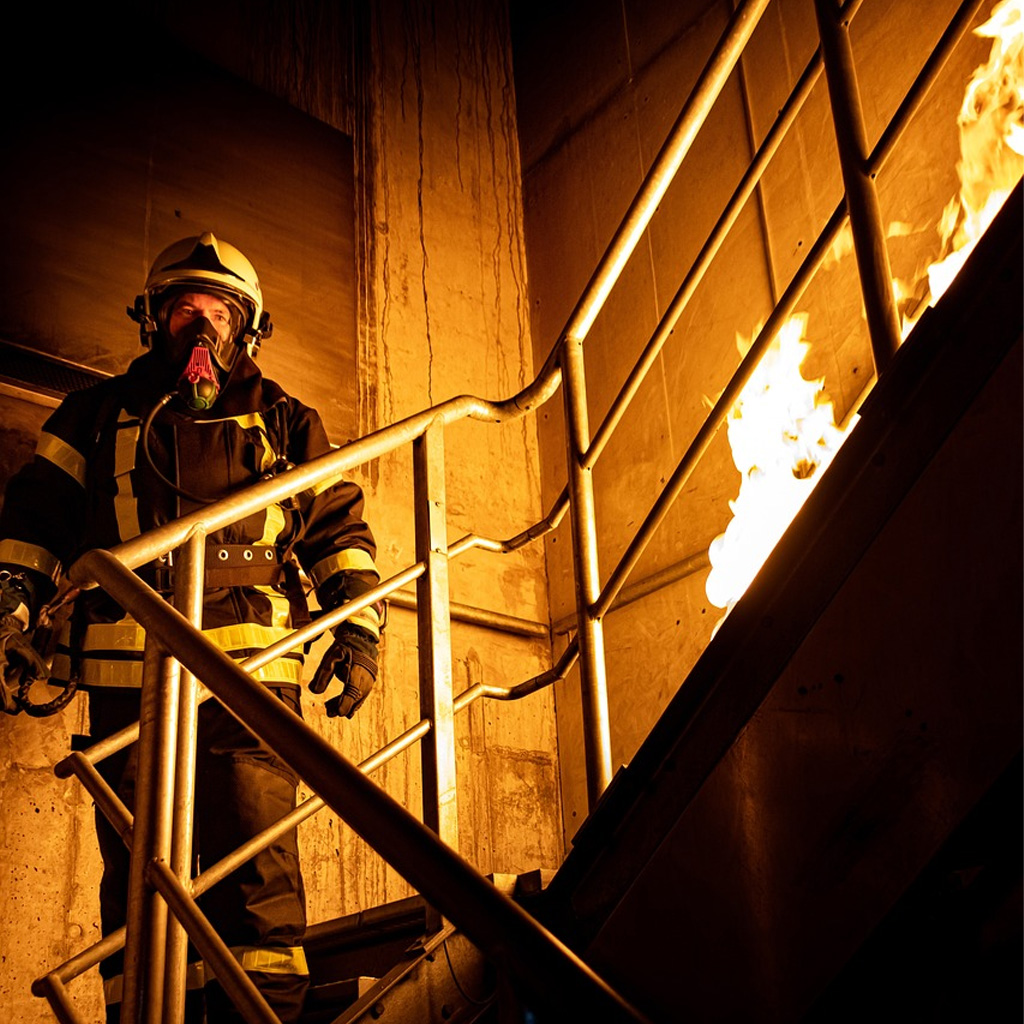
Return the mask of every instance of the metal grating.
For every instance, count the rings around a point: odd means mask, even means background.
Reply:
[[[0,381],[40,394],[61,398],[73,391],[81,390],[110,376],[109,374],[94,370],[24,347],[0,340]]]

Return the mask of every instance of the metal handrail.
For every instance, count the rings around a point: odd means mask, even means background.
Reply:
[[[598,599],[591,605],[591,614],[600,617],[606,614],[673,504],[681,493],[694,469],[707,450],[765,351],[784,323],[793,313],[809,282],[820,268],[848,218],[845,197],[839,203],[804,259],[790,283],[717,400],[610,576]],[[899,138],[922,103],[946,61],[982,5],[983,0],[964,0],[867,159],[867,172],[872,178],[881,171]]]

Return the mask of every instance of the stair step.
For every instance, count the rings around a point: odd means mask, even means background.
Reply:
[[[302,1017],[302,1024],[330,1024],[378,982],[378,978],[360,977],[311,985],[308,991]]]
[[[449,923],[429,936],[427,904],[420,896],[413,897],[308,927],[304,944],[310,971],[310,986],[301,1024],[360,1024],[385,1018],[393,1024],[481,1024],[498,1019],[495,1003],[499,974],[474,945]],[[544,869],[520,875],[489,875],[494,885],[529,909],[554,874]]]

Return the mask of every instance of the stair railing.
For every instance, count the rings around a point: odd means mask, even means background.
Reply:
[[[524,391],[502,402],[461,395],[111,549],[87,553],[68,570],[72,586],[103,586],[147,631],[141,721],[84,752],[74,752],[58,766],[58,775],[76,774],[133,851],[128,924],[35,982],[62,1022],[77,1021],[65,984],[121,947],[126,949],[122,1020],[176,1020],[182,1011],[185,936],[190,937],[227,991],[252,1021],[277,1019],[195,905],[195,899],[243,861],[325,805],[330,807],[492,958],[508,967],[538,1005],[615,1021],[644,1019],[581,960],[455,853],[453,715],[482,696],[514,700],[562,678],[578,659],[583,687],[588,791],[592,806],[610,782],[611,768],[602,626],[634,567],[784,320],[788,318],[842,228],[850,221],[876,367],[881,373],[898,345],[885,247],[874,188],[874,179],[983,1],[963,2],[873,151],[867,149],[847,27],[861,0],[815,0],[822,48],[815,53],[593,438],[588,425],[582,344],[745,46],[769,0],[744,0],[734,16],[539,375]],[[824,67],[827,75],[846,194],[835,210],[603,587],[599,584],[592,469]],[[413,446],[417,561],[367,593],[248,659],[236,664],[198,631],[206,535],[411,442]],[[412,581],[416,583],[421,669],[421,721],[357,767],[349,763],[248,674]],[[576,634],[554,668],[513,688],[477,685],[456,698],[452,695],[447,560],[475,547],[509,552],[554,530],[568,511],[572,529],[577,602]],[[467,417],[501,424],[536,409],[564,382],[569,480],[547,517],[507,542],[471,534],[448,546],[444,512],[444,426]],[[269,830],[191,880],[187,874],[196,706],[212,693],[284,757],[317,794]],[[422,822],[369,781],[365,774],[422,740],[426,800]],[[159,795],[130,813],[97,773],[95,763],[138,738],[141,782]],[[173,607],[131,571],[171,551],[178,567]]]

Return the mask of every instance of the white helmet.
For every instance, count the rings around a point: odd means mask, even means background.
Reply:
[[[154,261],[144,286],[144,292],[136,298],[134,306],[128,308],[128,315],[140,325],[140,334],[143,346],[150,347],[154,337],[166,324],[173,298],[190,291],[212,294],[223,300],[237,316],[227,350],[214,354],[225,370],[229,369],[242,345],[254,359],[262,340],[272,334],[272,326],[263,307],[262,293],[256,271],[248,259],[234,245],[217,239],[210,231],[201,235],[185,238],[164,249]]]

